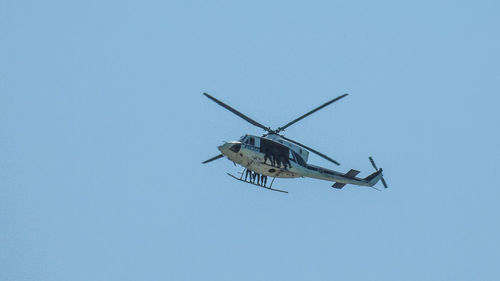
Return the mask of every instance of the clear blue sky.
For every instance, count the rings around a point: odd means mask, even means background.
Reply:
[[[500,112],[500,24],[499,1],[64,1],[0,0],[0,280],[385,280],[500,280],[500,183]],[[341,162],[340,171],[356,168],[365,176],[373,171],[367,158],[370,154],[383,169],[390,188],[381,192],[347,185],[342,191],[331,189],[331,183],[311,179],[279,180],[275,185],[291,192],[287,195],[257,189],[229,178],[225,173],[241,171],[225,158],[204,166],[199,163],[217,154],[216,146],[247,133],[263,133],[201,95],[206,91],[268,126],[278,127],[318,105],[345,92],[351,95],[287,129],[286,135],[315,148]],[[310,156],[310,162],[337,169],[317,156]]]

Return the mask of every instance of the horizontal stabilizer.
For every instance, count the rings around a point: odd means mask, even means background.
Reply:
[[[344,176],[349,178],[353,178],[354,177],[361,172],[353,169],[351,169],[351,170],[347,172]]]
[[[340,189],[342,188],[347,184],[343,183],[336,182],[336,183],[331,186],[334,188]]]

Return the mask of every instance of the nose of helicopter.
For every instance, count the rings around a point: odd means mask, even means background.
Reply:
[[[239,142],[229,142],[231,143],[226,143],[218,147],[222,154],[226,155],[230,152],[238,153],[241,148],[241,143]]]
[[[226,154],[227,150],[228,152],[229,147],[228,143],[226,143],[217,147],[218,149],[222,154]]]

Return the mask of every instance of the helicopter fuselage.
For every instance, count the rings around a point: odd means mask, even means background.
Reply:
[[[352,170],[345,174],[314,165],[307,164],[298,152],[305,156],[308,152],[301,149],[296,152],[294,148],[299,149],[284,140],[273,139],[249,135],[245,135],[238,141],[232,141],[218,147],[222,154],[231,161],[244,167],[249,170],[268,177],[285,178],[309,177],[329,181],[336,182],[340,184],[353,184],[365,186],[373,186],[373,181],[355,177],[359,171]],[[267,158],[279,156],[275,155],[269,156],[271,150],[278,153],[282,160],[281,163],[275,163]],[[288,161],[282,161],[285,154]],[[266,151],[269,157],[266,158]]]

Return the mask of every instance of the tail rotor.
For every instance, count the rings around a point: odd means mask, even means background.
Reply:
[[[375,169],[376,170],[378,171],[379,170],[376,165],[372,157],[370,155],[369,159],[372,165]],[[381,178],[382,183],[384,187],[384,188],[388,188],[388,186],[383,176]]]

